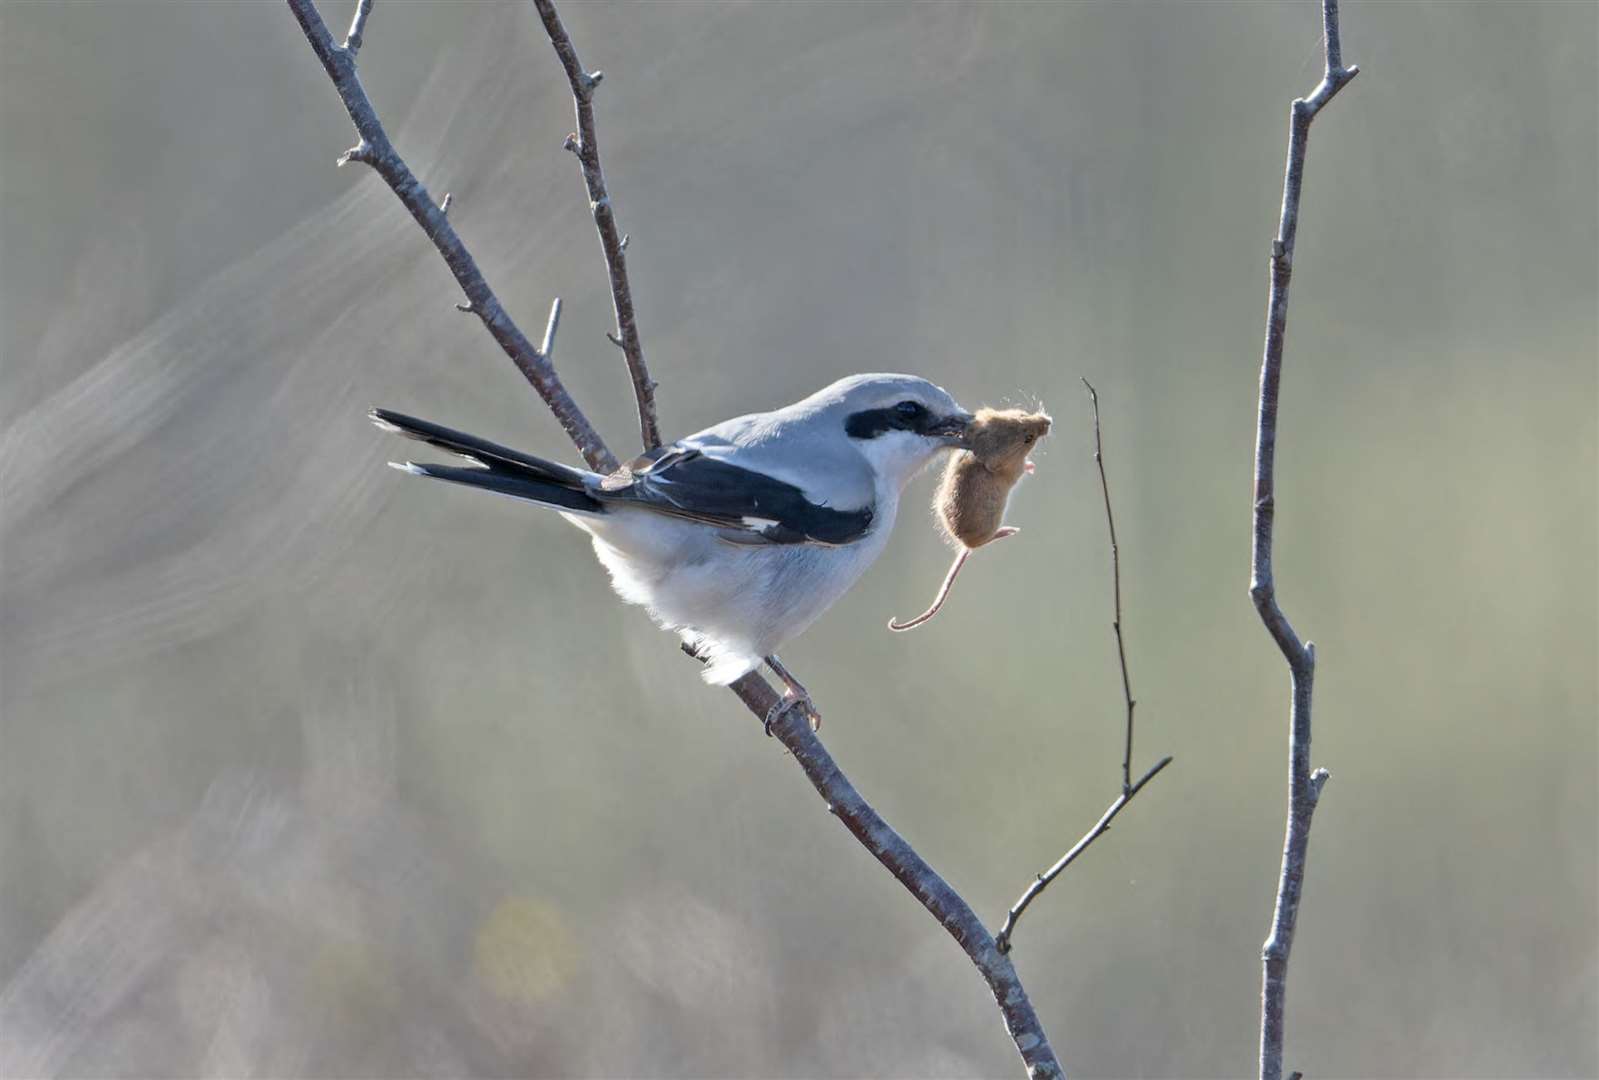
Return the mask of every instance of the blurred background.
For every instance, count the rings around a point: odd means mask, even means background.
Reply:
[[[9,1076],[1011,1076],[1019,1068],[984,986],[958,948],[831,818],[792,762],[728,693],[703,687],[671,638],[613,600],[582,536],[551,515],[384,469],[412,450],[364,421],[377,403],[575,462],[553,419],[459,299],[446,267],[375,174],[332,164],[355,137],[330,84],[282,3],[0,5],[0,513],[0,1071]],[[882,629],[926,603],[948,562],[929,517],[905,513],[887,559],[784,656],[818,696],[828,745],[858,786],[990,922],[1116,795],[1122,734],[1106,542],[1081,375],[1098,385],[1119,528],[1140,769],[1167,752],[1177,761],[1023,921],[1014,957],[1068,1071],[1088,1076],[1241,1076],[1254,1070],[1259,974],[1282,844],[1288,679],[1246,596],[1253,428],[1269,242],[1277,220],[1289,101],[1320,78],[1319,15],[1304,3],[970,5],[566,4],[564,15],[586,65],[604,69],[599,135],[668,433],[783,404],[851,371],[913,370],[974,405],[1043,402],[1058,423],[1010,514],[1023,537],[973,561],[941,618],[912,636]],[[1348,3],[1344,57],[1364,71],[1314,126],[1289,326],[1279,468],[1278,577],[1285,610],[1319,649],[1314,758],[1334,775],[1317,816],[1289,995],[1288,1064],[1317,1076],[1592,1076],[1599,1074],[1596,747],[1599,8],[1589,3]],[[360,72],[398,146],[450,215],[511,311],[535,338],[553,295],[566,301],[556,361],[570,389],[620,454],[638,445],[599,252],[573,159],[568,88],[530,4],[378,4]],[[338,36],[353,5],[322,5]]]

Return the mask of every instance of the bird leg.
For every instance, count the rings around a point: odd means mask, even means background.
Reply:
[[[808,691],[786,668],[773,653],[764,658],[767,664],[783,683],[785,687],[783,696],[767,713],[764,724],[766,735],[771,736],[771,726],[793,708],[803,708],[810,721],[813,731],[820,730],[821,718]]]

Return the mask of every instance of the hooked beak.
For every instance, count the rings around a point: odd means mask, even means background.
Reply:
[[[927,434],[941,438],[947,446],[964,448],[968,446],[967,436],[970,425],[974,418],[970,413],[958,413],[937,421],[928,429]]]

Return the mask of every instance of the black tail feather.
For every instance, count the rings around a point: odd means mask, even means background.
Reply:
[[[429,444],[475,462],[474,468],[420,463],[393,463],[395,467],[415,475],[427,476],[572,511],[595,513],[604,512],[600,502],[589,495],[586,486],[594,474],[516,451],[458,431],[384,409],[372,409],[368,417],[380,427]]]
[[[500,469],[448,466],[406,462],[391,465],[411,474],[439,479],[571,511],[594,513],[604,512],[601,504],[583,491]]]
[[[475,436],[385,409],[375,408],[369,411],[369,417],[377,426],[479,462],[490,468],[500,468],[559,484],[582,486],[589,475],[581,470],[526,454],[488,441]]]

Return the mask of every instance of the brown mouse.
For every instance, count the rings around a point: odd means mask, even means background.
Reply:
[[[1034,469],[1027,455],[1050,430],[1052,419],[1043,412],[1032,413],[1019,409],[998,410],[987,408],[979,409],[966,434],[968,449],[957,452],[947,466],[932,504],[945,533],[960,548],[931,606],[924,613],[906,622],[890,621],[888,627],[895,632],[909,630],[931,619],[939,611],[967,557],[976,547],[1017,534],[1019,529],[1001,524],[1011,492],[1024,475]]]

